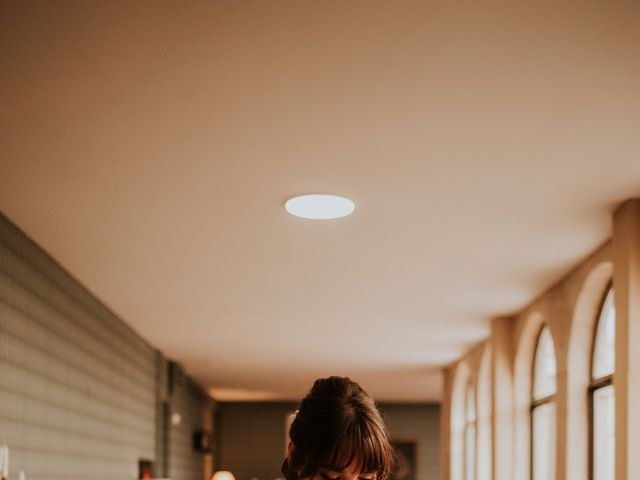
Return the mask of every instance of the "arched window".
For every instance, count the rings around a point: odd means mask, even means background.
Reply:
[[[615,316],[614,293],[611,287],[605,296],[599,316],[595,332],[591,368],[590,398],[591,412],[590,461],[593,480],[613,480],[615,476],[614,462],[615,442],[615,393],[613,383],[613,377],[615,369]]]
[[[475,397],[475,391],[472,384],[468,383],[466,388],[465,397],[465,417],[464,440],[464,480],[475,480],[476,460],[476,418],[477,420]]]
[[[555,480],[556,423],[556,413],[555,398],[557,387],[556,377],[557,373],[555,351],[552,338],[548,327],[543,327],[538,338],[533,364],[533,381],[531,411],[531,480]]]

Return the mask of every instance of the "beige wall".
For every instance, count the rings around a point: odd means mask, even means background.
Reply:
[[[486,464],[479,462],[477,479],[526,480],[530,479],[530,408],[532,363],[537,336],[543,325],[547,325],[553,337],[557,360],[558,376],[556,428],[557,443],[556,480],[588,479],[588,391],[592,342],[598,311],[609,282],[614,281],[616,293],[617,367],[614,382],[616,389],[616,480],[640,479],[639,455],[629,455],[630,451],[640,452],[640,379],[638,371],[640,367],[640,200],[624,203],[613,215],[613,239],[603,245],[524,309],[512,316],[493,320],[491,337],[445,370],[447,385],[442,412],[443,480],[462,480],[461,429],[464,386],[470,381],[481,389],[483,356],[490,356],[490,387],[477,396],[478,408],[489,403],[490,432],[478,432],[478,452],[493,459],[488,477]]]

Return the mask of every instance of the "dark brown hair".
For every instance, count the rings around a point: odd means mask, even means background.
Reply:
[[[359,385],[348,378],[335,376],[316,380],[309,394],[303,399],[289,432],[289,436],[293,444],[293,450],[290,459],[286,459],[281,469],[287,480],[301,480],[312,476],[324,469],[340,471],[354,463],[360,473],[376,473],[376,480],[388,480],[393,462],[393,451],[389,441],[387,429],[382,417],[371,398]]]

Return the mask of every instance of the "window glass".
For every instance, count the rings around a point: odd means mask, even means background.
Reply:
[[[548,328],[544,327],[540,334],[534,360],[533,397],[534,401],[554,394],[556,391],[556,365],[555,352],[551,335]]]
[[[592,443],[592,480],[613,480],[615,476],[615,391],[611,378],[615,370],[615,310],[613,289],[610,289],[605,298],[598,320],[594,341],[592,364],[592,383],[591,387],[592,415],[591,421]]]
[[[467,423],[476,421],[475,392],[473,387],[469,384],[466,390],[466,417]]]
[[[532,412],[532,480],[555,480],[555,454],[556,450],[555,433],[555,405],[552,401],[535,407]]]
[[[601,312],[596,331],[592,369],[592,379],[598,379],[613,374],[615,369],[615,311],[613,290],[611,289],[607,295]]]
[[[475,424],[469,424],[465,431],[465,453],[466,451],[465,460],[465,480],[474,480],[475,476],[475,443],[476,429]]]
[[[615,445],[615,395],[613,385],[594,390],[593,398],[593,480],[613,480],[615,477],[614,463]]]
[[[475,391],[472,385],[468,384],[465,394],[465,406],[466,422],[464,435],[465,461],[465,480],[475,480],[476,454],[476,414]]]

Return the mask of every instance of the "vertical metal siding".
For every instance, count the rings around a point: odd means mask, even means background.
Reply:
[[[169,475],[172,480],[202,480],[205,475],[205,469],[204,454],[195,450],[193,446],[193,436],[196,431],[213,431],[212,417],[213,403],[205,393],[187,377],[181,374],[175,380],[171,403],[171,410],[180,414],[182,419],[180,425],[170,425],[169,442]]]
[[[138,458],[154,459],[156,443],[157,352],[99,302],[5,218],[0,214],[0,441],[10,445],[12,477],[23,469],[31,480],[132,480],[137,478]]]

